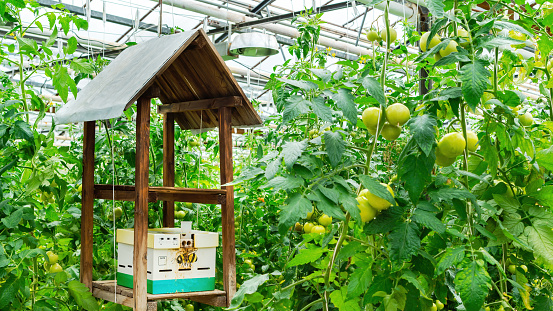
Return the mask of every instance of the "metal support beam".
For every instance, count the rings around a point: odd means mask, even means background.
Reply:
[[[356,41],[355,46],[358,46],[359,41],[363,28],[366,18],[367,15],[369,11],[369,9],[367,6],[365,13],[363,15],[362,21],[360,26],[359,29]]]
[[[238,23],[233,26],[233,31],[240,28],[269,23],[275,23],[275,22],[293,18],[294,17],[301,14],[306,13],[306,10],[300,10],[295,12],[269,17],[251,21]],[[339,3],[325,6],[322,6],[317,9],[317,13],[321,13],[333,11],[348,7],[351,2],[347,1]],[[215,29],[208,32],[208,35],[221,33],[227,30],[223,29]]]
[[[153,7],[144,15],[140,18],[140,22],[141,22],[148,16],[158,7],[160,6],[160,3],[158,3]],[[125,37],[128,33],[134,29],[134,27],[130,27],[129,29],[116,40],[116,42],[118,42]],[[155,30],[159,32],[159,29]],[[161,19],[161,15],[160,13],[160,17]]]
[[[264,0],[261,2],[255,7],[249,12],[251,12],[255,14],[259,14],[262,10],[276,0]]]
[[[74,14],[85,16],[86,12],[84,8],[77,6],[72,5],[58,2],[51,0],[37,0],[38,4],[44,7],[52,8],[52,6],[63,4],[64,5],[64,9]],[[110,14],[106,14],[106,21],[117,24],[132,27],[134,27],[135,23],[133,20]],[[157,33],[158,31],[158,25],[141,22],[139,24],[139,28],[147,31]],[[91,11],[91,18],[103,20],[103,12],[95,11]],[[167,27],[163,27],[161,32],[164,34],[170,34],[170,29]]]

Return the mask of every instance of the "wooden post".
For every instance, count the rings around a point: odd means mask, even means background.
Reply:
[[[171,112],[164,115],[163,134],[163,186],[170,187],[174,187],[175,183],[175,171],[174,148],[174,116]],[[174,201],[163,201],[163,227],[174,227]]]
[[[432,87],[432,80],[428,79],[428,72],[425,68],[421,68],[419,71],[420,82],[419,83],[419,95],[423,96],[427,94]],[[420,17],[420,22],[418,26],[418,31],[421,33],[430,31],[430,18],[428,14],[428,9],[420,7],[418,13]],[[420,51],[420,45],[419,48]]]
[[[227,191],[225,203],[222,204],[222,223],[223,265],[224,289],[227,295],[227,307],[229,304],[236,291],[235,247],[234,207],[234,194],[233,186],[221,186]],[[220,155],[220,171],[221,185],[225,184],[233,180],[232,139],[231,116],[231,108],[227,107],[219,108],[219,133]]]
[[[93,215],[94,193],[94,160],[95,138],[95,121],[84,121],[83,148],[83,165],[82,188],[82,201],[81,224],[81,249],[80,278],[81,282],[85,285],[92,291],[92,275],[93,253]]]
[[[134,246],[133,269],[133,287],[134,311],[147,311],[147,241],[148,219],[148,202],[149,180],[149,150],[150,118],[150,98],[146,96],[141,96],[137,102],[136,150],[136,168],[135,172],[136,192],[134,227]]]

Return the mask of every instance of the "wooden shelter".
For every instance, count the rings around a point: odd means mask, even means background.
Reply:
[[[70,102],[57,112],[56,119],[58,123],[84,122],[81,239],[81,281],[92,290],[94,296],[113,302],[116,296],[117,303],[132,307],[136,310],[156,310],[157,300],[183,298],[216,306],[228,306],[236,290],[234,207],[233,186],[223,186],[219,189],[195,189],[174,187],[175,172],[174,161],[174,121],[183,129],[219,127],[220,176],[221,186],[233,180],[232,146],[232,126],[252,125],[261,124],[260,118],[202,29],[156,38],[129,48],[122,53],[80,92],[76,100]],[[157,295],[147,294],[147,256],[148,202],[163,201],[163,222],[165,227],[174,227],[174,201],[222,205],[223,290]],[[114,281],[92,281],[93,239],[93,199],[135,201],[135,213],[133,273],[134,277],[132,289],[116,286]],[[95,121],[119,117],[136,101],[137,105],[136,130],[136,170],[135,185],[94,185]],[[159,98],[163,105],[158,106],[158,112],[164,114],[163,135],[163,186],[149,186],[149,142],[151,98]]]

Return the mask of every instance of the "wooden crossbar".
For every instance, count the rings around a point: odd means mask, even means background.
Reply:
[[[149,187],[148,196],[149,202],[164,201],[186,202],[208,204],[221,204],[225,203],[227,193],[227,189],[202,189],[188,188],[166,187]],[[97,199],[111,200],[113,199],[121,201],[135,201],[136,197],[135,186],[129,185],[116,185],[96,184],[94,187],[94,198]]]
[[[158,106],[158,113],[162,114],[173,113],[185,112],[189,111],[212,110],[221,108],[226,107],[235,107],[243,105],[243,99],[238,96],[231,96],[229,97],[225,97],[219,98],[190,101],[176,103],[165,105]]]

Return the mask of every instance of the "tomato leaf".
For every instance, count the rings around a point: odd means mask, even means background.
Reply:
[[[282,78],[278,78],[279,81],[286,83],[304,90],[310,91],[318,88],[318,86],[314,83],[310,81],[300,80],[294,80]]]
[[[299,193],[293,193],[288,199],[285,206],[282,207],[281,210],[279,222],[279,230],[281,234],[287,231],[298,219],[307,217],[307,213],[311,212],[312,208],[312,204],[309,200]]]
[[[23,139],[29,141],[30,143],[34,143],[34,136],[29,124],[21,120],[17,120],[14,124],[14,128],[13,126],[12,130],[15,139]]]
[[[264,274],[260,275],[257,275],[243,283],[235,294],[231,301],[230,308],[236,308],[240,306],[243,301],[246,294],[252,294],[257,292],[258,287],[262,285],[269,280],[269,274]]]
[[[88,311],[95,311],[99,310],[98,302],[96,300],[92,295],[87,286],[76,280],[68,282],[68,288],[71,295],[75,300],[79,306]]]
[[[297,160],[301,155],[307,146],[307,145],[306,141],[295,142],[293,141],[285,144],[282,149],[282,153],[285,164],[288,169],[291,169]]]
[[[385,96],[384,91],[380,83],[374,78],[369,76],[365,76],[361,81],[362,84],[366,91],[375,99],[379,102],[381,106],[385,106],[386,104],[386,100]]]
[[[419,229],[415,223],[411,222],[404,222],[395,228],[389,235],[389,244],[390,258],[394,261],[400,263],[410,260],[412,256],[416,254],[420,248],[420,244]]]
[[[337,91],[338,92],[333,94],[332,98],[335,102],[338,107],[343,113],[346,118],[354,125],[356,125],[358,115],[357,106],[354,101],[354,97],[349,89],[342,88]]]
[[[408,192],[411,200],[415,205],[419,200],[419,198],[426,185],[431,179],[431,173],[435,160],[435,154],[431,152],[428,157],[423,154],[417,154],[413,153],[408,155],[402,160],[398,173],[401,180],[405,182],[405,188]]]
[[[432,148],[435,143],[435,130],[434,126],[437,126],[437,121],[431,115],[425,114],[424,115],[415,117],[410,119],[407,124],[413,137],[423,152],[428,156],[432,152]]]
[[[383,211],[378,215],[376,219],[368,223],[364,228],[364,232],[367,234],[374,234],[385,233],[389,232],[395,228],[401,221],[404,210],[402,207],[396,206],[392,206],[388,209]]]
[[[367,290],[370,285],[372,281],[372,266],[370,263],[358,262],[357,265],[358,266],[355,270],[349,277],[349,283],[347,287],[347,295],[348,299],[360,296],[363,292]]]
[[[541,150],[537,152],[536,159],[537,163],[541,166],[545,168],[550,171],[553,171],[553,146],[549,147],[551,148]]]
[[[476,59],[471,63],[467,64],[462,67],[460,71],[461,75],[462,87],[464,97],[467,103],[471,109],[475,110],[489,82],[490,73],[488,69],[485,67],[485,63],[481,60]]]
[[[310,71],[318,77],[324,82],[327,83],[331,80],[332,76],[332,74],[329,70],[325,69],[310,69]]]
[[[310,102],[302,97],[296,95],[290,97],[286,102],[284,111],[283,112],[283,122],[289,122],[295,118],[302,114],[308,113],[309,111]]]
[[[285,176],[279,176],[272,179],[262,186],[261,188],[273,188],[274,191],[285,190],[291,190],[299,187],[303,185],[304,180],[300,177],[293,176],[289,175]]]
[[[536,223],[532,226],[527,226],[524,231],[524,233],[528,239],[528,243],[532,248],[535,254],[550,264],[553,264],[553,232],[550,227],[540,223]]]
[[[437,201],[449,201],[449,202],[453,199],[465,199],[476,200],[476,198],[473,194],[466,190],[446,187],[437,190],[429,192],[428,194],[432,200]]]
[[[330,299],[334,306],[338,308],[339,311],[360,311],[361,309],[357,301],[352,299],[347,299],[347,288],[343,287],[334,291],[330,294]]]
[[[2,218],[2,222],[7,229],[15,228],[19,223],[23,217],[23,208],[19,208],[14,211],[10,214],[10,216]]]
[[[360,180],[362,185],[371,193],[377,196],[386,200],[390,203],[394,205],[396,204],[394,198],[390,192],[388,191],[387,187],[383,186],[380,182],[373,178],[369,176],[365,175],[360,175],[359,178]]]
[[[330,160],[331,166],[335,167],[341,162],[343,155],[345,151],[345,143],[341,134],[337,132],[326,131],[324,134],[324,139],[327,153]]]
[[[479,311],[484,303],[485,299],[488,294],[488,291],[491,286],[491,279],[487,271],[484,263],[482,259],[474,260],[466,258],[463,262],[454,280],[455,290],[459,293],[463,303],[467,311]]]
[[[0,308],[4,308],[10,304],[16,297],[17,292],[19,291],[20,283],[16,277],[12,275],[10,275],[7,279],[2,285],[0,289]]]
[[[553,49],[553,40],[547,36],[539,36],[538,42],[538,47],[541,53],[544,53],[544,55],[548,55]],[[549,15],[552,16],[553,14]]]
[[[325,249],[321,248],[316,248],[314,249],[301,249],[291,261],[286,264],[286,267],[291,267],[295,266],[302,265],[313,262],[320,258],[326,251]]]
[[[465,255],[464,246],[453,248],[446,248],[445,253],[443,254],[438,262],[435,275],[438,276],[444,273],[445,270],[457,264],[462,261]]]
[[[324,189],[321,187],[314,192],[315,196],[309,198],[317,202],[317,207],[325,214],[334,218],[341,220],[345,220],[345,215],[336,203],[332,202],[321,190]]]
[[[314,98],[309,102],[312,109],[315,114],[324,121],[328,122],[332,122],[332,112],[331,108],[327,106],[324,98],[320,97],[315,97],[317,98]]]
[[[435,213],[425,211],[417,208],[414,213],[412,217],[412,221],[413,220],[419,224],[423,225],[441,234],[445,233],[446,227],[436,216]]]
[[[443,0],[426,0],[426,6],[430,12],[433,16],[439,19],[443,17],[445,13],[444,12],[445,5]]]

